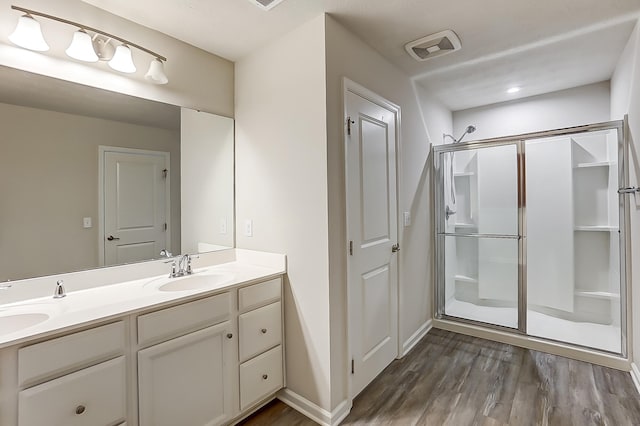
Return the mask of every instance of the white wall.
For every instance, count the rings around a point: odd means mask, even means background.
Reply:
[[[181,248],[180,253],[194,253],[234,247],[234,124],[232,119],[189,109],[181,108],[181,130],[180,143],[181,165]]]
[[[457,139],[469,124],[476,125],[477,129],[475,133],[465,136],[465,141],[520,134],[530,132],[555,129],[599,122],[608,121],[610,116],[610,86],[608,81],[522,99],[454,112],[453,117],[453,134]]]
[[[435,123],[433,133],[440,134],[450,118],[449,112],[426,96],[420,105],[410,78],[328,15],[326,19],[328,164],[329,212],[329,250],[331,293],[331,372],[332,396],[331,407],[334,408],[347,398],[348,368],[346,354],[347,337],[346,332],[346,231],[342,88],[342,78],[346,77],[400,106],[401,110],[401,143],[399,177],[399,211],[411,212],[412,222],[410,227],[401,228],[400,237],[401,250],[399,259],[400,281],[400,342],[409,343],[412,335],[432,318],[432,291],[431,280],[433,252],[431,246],[430,168],[429,157],[430,143],[425,124]]]
[[[236,188],[237,247],[283,253],[287,255],[288,272],[285,287],[286,367],[288,388],[326,410],[330,410],[330,329],[328,259],[327,175],[324,16],[319,16],[283,37],[264,46],[236,63]],[[253,237],[244,236],[245,220],[253,220]]]
[[[624,114],[628,114],[631,137],[629,160],[629,186],[640,186],[640,22],[632,34],[618,64],[611,82],[612,97],[611,102],[612,119],[622,119]],[[632,359],[636,365],[640,365],[640,264],[637,260],[640,252],[640,193],[629,197],[630,205],[630,240],[631,252],[628,257],[631,261],[630,267],[631,271],[632,303]]]
[[[170,152],[171,158],[171,170],[175,170],[177,178],[171,178],[171,200],[180,200],[180,137],[178,132],[169,130],[95,118],[0,103],[0,128],[2,132],[2,150],[0,156],[0,190],[2,207],[0,215],[0,280],[15,279],[53,274],[99,266],[98,245],[102,238],[98,233],[98,145],[105,145]],[[172,220],[171,229],[179,229],[180,217],[180,202],[172,202],[171,216]],[[87,229],[83,228],[83,217],[92,217],[94,227]],[[172,234],[173,250],[179,249],[179,233]]]
[[[143,79],[152,57],[135,49],[131,49],[138,70],[135,74],[127,75],[111,70],[106,63],[88,64],[75,61],[67,57],[64,52],[77,28],[42,18],[37,18],[41,25],[46,39],[51,48],[50,52],[40,53],[18,48],[9,42],[8,37],[13,31],[21,13],[10,9],[12,0],[0,0],[0,57],[0,64],[91,86],[227,116],[233,116],[234,88],[233,77],[234,67],[233,63],[156,31],[141,26],[80,1],[60,0],[24,0],[18,3],[20,6],[57,16],[113,33],[167,57],[165,68],[170,83],[165,86],[154,85]]]

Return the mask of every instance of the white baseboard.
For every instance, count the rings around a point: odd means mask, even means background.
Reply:
[[[402,352],[399,357],[401,358],[408,354],[413,348],[432,328],[432,321],[433,320],[429,319],[421,326],[419,328],[409,339],[403,343]]]
[[[633,362],[632,361],[631,366],[630,374],[634,384],[639,393],[640,393],[640,370],[637,365]]]
[[[348,400],[344,400],[331,412],[320,407],[314,403],[285,387],[278,393],[277,398],[292,408],[314,421],[324,426],[338,426],[350,412],[352,405],[352,401]]]

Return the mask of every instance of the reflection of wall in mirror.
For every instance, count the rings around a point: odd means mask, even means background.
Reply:
[[[0,160],[0,195],[3,199],[0,214],[0,280],[25,278],[97,267],[98,263],[98,145],[170,151],[173,169],[171,195],[172,200],[180,200],[180,172],[179,133],[175,131],[0,103],[0,127],[3,133]],[[172,203],[171,226],[176,232],[172,233],[173,250],[179,253],[180,241],[179,236],[180,208],[178,203]],[[83,217],[92,217],[92,228],[83,228]]]
[[[221,250],[233,247],[234,243],[234,182],[233,146],[234,136],[233,119],[182,108],[181,117],[181,202],[182,210],[181,237],[182,245],[180,253],[194,253]]]

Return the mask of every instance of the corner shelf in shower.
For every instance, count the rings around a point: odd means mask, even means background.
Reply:
[[[596,232],[617,232],[619,227],[607,225],[595,225],[593,226],[575,226],[574,229],[575,231]]]
[[[454,173],[454,177],[469,177],[475,175],[475,172],[456,172],[458,173]]]
[[[616,164],[615,162],[605,161],[601,161],[599,162],[590,162],[580,163],[574,166],[574,168],[584,168],[603,167],[608,167]]]
[[[454,227],[455,226],[457,228],[468,229],[477,227],[476,226],[476,224],[472,223],[455,223]]]
[[[478,284],[478,279],[475,278],[462,275],[455,275],[454,278],[456,281],[463,282]]]
[[[600,299],[619,299],[620,295],[616,293],[601,291],[585,291],[576,289],[575,294],[577,296]]]

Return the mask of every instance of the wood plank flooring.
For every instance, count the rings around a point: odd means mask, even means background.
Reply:
[[[405,358],[395,361],[356,398],[351,412],[342,424],[349,425],[507,426],[533,425],[556,426],[589,426],[594,425],[625,426],[640,425],[640,398],[628,373],[513,346],[434,329]],[[317,424],[278,401],[274,401],[240,424],[247,426],[266,425],[308,426]]]

